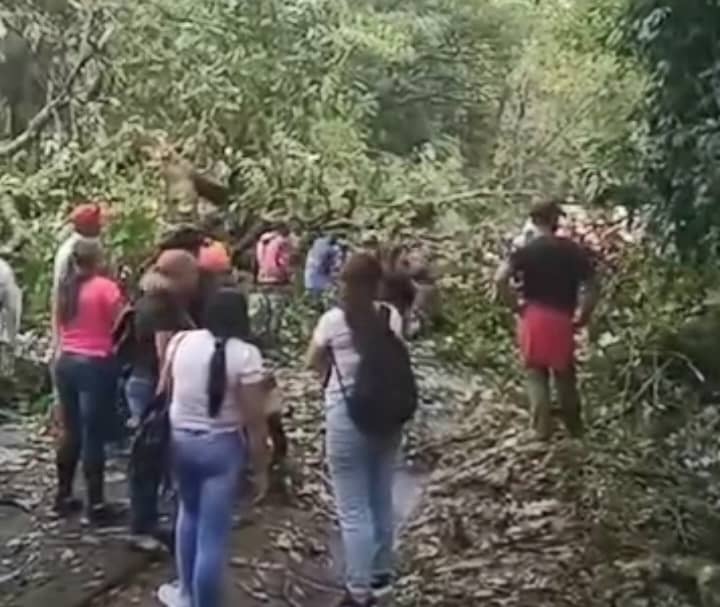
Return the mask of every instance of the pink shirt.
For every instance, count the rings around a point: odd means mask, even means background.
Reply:
[[[291,277],[290,265],[291,251],[291,243],[289,239],[277,232],[267,232],[260,237],[256,249],[256,256],[258,267],[258,282],[262,284],[285,284],[289,282]]]
[[[95,276],[82,284],[79,295],[77,313],[74,319],[66,325],[61,325],[60,330],[62,351],[70,353],[93,357],[105,357],[111,354],[113,349],[112,332],[115,322],[123,304],[123,297],[118,284],[107,278],[100,276]]]

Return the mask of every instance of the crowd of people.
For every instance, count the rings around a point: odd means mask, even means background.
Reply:
[[[69,219],[74,231],[57,249],[51,295],[52,369],[58,429],[56,515],[64,518],[80,512],[85,525],[102,525],[119,520],[123,513],[104,500],[106,445],[121,421],[131,440],[129,463],[130,527],[139,547],[169,546],[175,553],[179,581],[160,586],[157,598],[166,605],[212,606],[219,604],[222,567],[238,492],[259,501],[267,493],[269,469],[287,456],[289,446],[283,426],[281,389],[263,354],[278,343],[288,302],[293,295],[298,263],[298,246],[288,226],[280,223],[260,236],[256,244],[254,276],[251,284],[239,278],[225,245],[192,228],[184,229],[165,240],[133,289],[113,275],[102,245],[103,212],[98,204],[86,203],[74,209]],[[303,275],[305,291],[318,320],[308,355],[308,365],[317,370],[327,398],[327,449],[348,560],[348,583],[343,605],[369,605],[390,586],[392,567],[392,477],[402,423],[411,416],[416,397],[411,375],[406,372],[406,412],[376,424],[383,432],[356,430],[343,402],[382,402],[376,372],[365,372],[364,393],[354,381],[368,340],[381,344],[391,335],[401,344],[404,324],[401,315],[412,308],[414,291],[409,273],[402,283],[398,253],[385,257],[380,249],[350,251],[335,234],[318,234],[308,249]],[[176,508],[168,525],[162,525],[161,504],[164,491],[170,487]],[[86,499],[78,499],[74,492],[76,470],[82,461]],[[251,315],[252,301],[264,301],[267,315]],[[384,404],[374,417],[381,419],[394,407]],[[405,298],[397,310],[391,303],[403,289]],[[118,415],[118,402],[126,403],[127,416]],[[400,357],[401,365],[410,372],[409,358]]]
[[[298,242],[288,226],[280,223],[261,235],[256,245],[254,281],[240,280],[225,245],[192,228],[182,230],[163,242],[133,289],[113,275],[102,245],[103,212],[98,204],[86,202],[73,210],[70,220],[74,231],[56,252],[51,298],[52,370],[58,427],[56,515],[63,518],[81,512],[86,525],[104,525],[122,515],[104,499],[106,444],[121,422],[131,441],[129,460],[130,527],[140,546],[158,541],[175,552],[178,581],[160,586],[157,599],[168,606],[213,607],[220,604],[221,578],[238,493],[259,501],[267,493],[269,470],[288,455],[288,441],[283,427],[282,390],[268,364],[267,351],[281,339],[284,313],[293,294],[299,256]],[[394,528],[392,489],[402,427],[413,415],[419,398],[404,340],[429,323],[437,309],[436,279],[426,258],[410,247],[390,246],[369,237],[353,249],[334,234],[318,234],[308,247],[302,279],[316,318],[306,357],[307,366],[316,371],[324,393],[326,454],[345,552],[346,569],[344,607],[373,605],[392,589]],[[571,435],[580,437],[583,431],[574,357],[574,332],[589,322],[598,294],[594,264],[581,246],[556,234],[563,207],[551,201],[531,209],[532,228],[497,271],[497,289],[518,315],[518,342],[527,373],[534,428],[539,439],[548,439],[552,432],[550,378],[554,378],[563,419]],[[176,508],[168,527],[161,525],[160,499],[169,488]],[[86,499],[74,496],[76,469],[82,461]],[[267,304],[268,312],[259,323],[251,312],[258,297]],[[119,416],[117,402],[126,402],[127,416]],[[17,318],[19,303],[10,312]]]

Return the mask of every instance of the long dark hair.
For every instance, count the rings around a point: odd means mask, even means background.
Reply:
[[[399,271],[395,271],[384,275],[381,281],[379,299],[396,307],[401,314],[404,314],[411,308],[415,298],[416,291],[411,279],[407,274]]]
[[[68,269],[61,278],[58,288],[57,310],[59,319],[62,324],[66,324],[74,320],[78,313],[80,291],[83,284],[97,274],[98,267],[102,256],[102,250],[100,244],[94,239],[83,238],[76,241],[72,252]]]
[[[374,302],[378,294],[378,289],[382,276],[382,268],[377,258],[367,253],[356,253],[351,256],[343,267],[340,277],[343,289],[342,298],[342,307],[344,311],[346,321],[351,332],[353,344],[358,351],[364,350],[365,344],[375,336],[380,326],[380,320],[374,306]]]
[[[247,342],[250,337],[250,332],[247,303],[245,296],[237,287],[221,287],[210,294],[205,309],[205,325],[215,339],[215,347],[210,362],[210,369],[207,389],[208,397],[208,413],[211,418],[217,417],[224,399],[227,387],[226,358],[226,347],[229,339],[236,338]]]

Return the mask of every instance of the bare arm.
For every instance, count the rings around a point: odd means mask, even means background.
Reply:
[[[270,460],[270,452],[268,446],[268,435],[266,403],[268,394],[268,385],[266,380],[257,383],[247,384],[238,383],[235,390],[236,403],[241,407],[244,427],[248,435],[250,459],[257,485],[258,498],[262,497],[267,487],[267,471]]]
[[[310,370],[314,370],[322,377],[326,376],[330,366],[330,361],[327,348],[319,346],[313,341],[311,341],[306,352],[305,359],[305,367]]]
[[[582,327],[588,324],[596,307],[599,300],[600,292],[600,282],[597,275],[593,275],[584,283],[580,295],[577,314],[575,323],[577,327]]]
[[[511,264],[507,261],[503,261],[496,272],[494,279],[499,299],[503,302],[515,312],[519,310],[520,306],[516,292],[511,283],[513,272]]]

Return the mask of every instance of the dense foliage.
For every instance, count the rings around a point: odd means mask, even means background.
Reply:
[[[719,139],[718,114],[720,109],[718,91],[720,36],[720,4],[713,0],[696,0],[685,2],[668,2],[660,0],[634,0],[628,4],[625,44],[642,62],[649,74],[649,83],[639,114],[645,133],[641,156],[644,184],[648,186],[652,206],[668,240],[687,256],[717,254],[720,243],[720,175],[717,164]]]
[[[113,257],[134,266],[144,260],[172,209],[165,194],[156,150],[167,143],[230,187],[229,203],[220,215],[232,236],[242,236],[254,217],[290,217],[304,233],[327,221],[343,227],[351,239],[368,230],[421,242],[432,251],[441,272],[445,303],[442,352],[505,374],[513,365],[511,316],[492,300],[491,274],[531,198],[561,193],[584,205],[623,202],[654,206],[666,224],[681,228],[677,195],[690,196],[690,175],[710,180],[712,170],[679,171],[670,197],[655,187],[655,198],[638,198],[627,185],[652,176],[667,177],[678,163],[660,155],[662,121],[652,118],[676,98],[672,88],[685,72],[660,80],[658,65],[674,51],[659,44],[671,17],[655,3],[628,4],[627,0],[533,2],[490,0],[424,0],[412,3],[312,1],[224,2],[157,1],[137,3],[43,3],[17,0],[0,13],[5,32],[20,32],[34,52],[29,70],[44,69],[46,103],[55,104],[47,123],[25,122],[26,133],[7,132],[0,189],[3,212],[3,252],[15,261],[34,314],[46,312],[50,261],[67,206],[77,197],[98,196],[111,202],[110,240]],[[615,365],[634,370],[627,386],[639,383],[665,326],[676,326],[704,292],[708,274],[689,274],[645,245],[608,271],[605,304],[593,331],[595,379],[599,394],[618,389]],[[618,53],[628,19],[632,8],[638,35],[646,42],[641,55]],[[20,109],[37,109],[37,90],[29,88]],[[609,348],[617,341],[630,346],[607,366]],[[658,162],[656,173],[639,171],[653,158]],[[654,58],[646,74],[634,60]],[[650,281],[643,268],[665,268]],[[696,226],[713,229],[709,214]],[[652,7],[653,19],[639,20]],[[683,283],[682,293],[667,286]]]
[[[395,232],[409,229],[437,233],[439,213],[452,200],[458,220],[442,222],[440,233],[481,247],[495,249],[497,238],[485,243],[472,238],[475,224],[497,216],[520,222],[518,205],[547,192],[575,195],[580,201],[594,200],[624,176],[625,167],[619,158],[631,124],[628,116],[640,89],[640,79],[617,56],[594,43],[598,36],[593,3],[580,3],[570,12],[562,2],[479,0],[426,0],[411,3],[310,1],[226,2],[158,1],[135,3],[16,0],[0,12],[5,31],[19,32],[36,52],[26,69],[42,69],[49,84],[42,91],[53,108],[47,121],[26,132],[26,140],[9,131],[0,186],[5,218],[3,251],[17,261],[35,310],[44,308],[48,262],[64,212],[73,198],[98,195],[112,202],[114,254],[138,260],[156,237],[156,218],[166,213],[161,178],[147,150],[167,141],[198,166],[230,184],[232,201],[224,217],[234,220],[249,214],[294,216],[306,227],[329,212],[338,218],[352,211],[351,225]],[[38,109],[37,91],[22,100],[21,109]]]
[[[633,468],[624,460],[671,460],[688,482],[712,471],[716,460],[686,456],[696,442],[681,429],[695,425],[713,431],[699,416],[684,424],[699,408],[696,386],[715,372],[717,356],[706,344],[720,342],[720,314],[700,304],[717,277],[713,262],[720,225],[717,145],[719,5],[716,0],[331,0],[93,0],[3,0],[0,10],[0,251],[17,268],[29,305],[28,321],[44,325],[51,261],[69,205],[79,197],[107,199],[110,210],[109,247],[114,259],[136,267],[152,248],[174,210],[163,184],[164,154],[171,148],[227,186],[229,197],[218,215],[228,238],[245,237],[257,220],[288,217],[304,236],[323,224],[340,227],[351,241],[367,230],[423,244],[438,267],[444,310],[434,354],[444,364],[454,359],[474,365],[494,404],[491,423],[464,427],[485,448],[508,428],[493,430],[507,410],[515,433],[522,409],[503,405],[520,399],[510,313],[493,299],[492,274],[533,198],[559,194],[591,210],[589,222],[618,202],[652,213],[656,230],[617,251],[601,240],[604,297],[581,352],[581,371],[593,452],[601,460],[573,491],[583,499],[603,503],[607,477]],[[656,520],[666,504],[642,485],[643,498],[654,503],[643,525]],[[492,451],[502,458],[519,447],[514,435]],[[704,322],[682,336],[675,330],[698,313]],[[652,441],[626,440],[636,430],[652,430]],[[532,458],[542,481],[548,473],[542,458]],[[618,510],[625,514],[627,493],[618,488]],[[483,508],[463,505],[462,514],[483,514]],[[671,525],[686,512],[673,504]],[[690,265],[674,250],[707,263]],[[473,471],[500,467],[471,461]],[[293,318],[297,334],[308,318]],[[641,528],[632,515],[626,527]],[[662,533],[674,538],[663,520]]]

